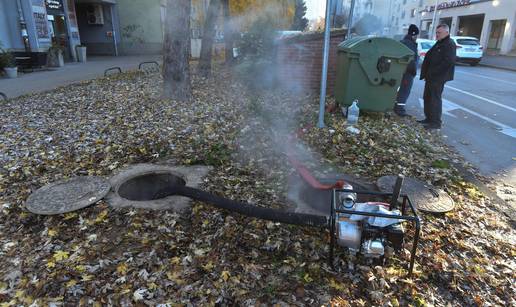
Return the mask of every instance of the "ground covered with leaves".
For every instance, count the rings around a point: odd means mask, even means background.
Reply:
[[[473,186],[463,181],[452,165],[462,160],[443,145],[438,136],[419,128],[414,120],[387,116],[364,116],[360,118],[358,135],[347,132],[341,112],[327,113],[325,129],[315,128],[318,100],[310,96],[286,94],[279,91],[258,92],[249,90],[234,80],[229,72],[220,70],[210,80],[193,77],[194,99],[190,104],[160,99],[162,79],[158,74],[130,73],[81,83],[44,93],[25,96],[5,102],[0,109],[0,306],[42,306],[52,302],[69,306],[86,305],[136,306],[141,305],[287,305],[418,305],[515,305],[515,232],[510,220]],[[363,261],[350,261],[345,251],[339,251],[334,270],[328,264],[328,232],[324,229],[286,225],[249,218],[193,201],[192,213],[184,217],[172,212],[112,208],[104,201],[79,211],[57,216],[38,216],[24,211],[24,201],[37,188],[60,179],[83,175],[108,176],[131,163],[149,162],[188,165],[203,164],[215,167],[201,188],[216,194],[266,207],[293,208],[286,197],[288,177],[295,172],[284,154],[290,150],[319,176],[335,171],[352,174],[372,182],[382,175],[403,174],[432,183],[446,190],[457,204],[454,211],[444,215],[422,215],[422,237],[419,244],[414,276],[408,279],[406,268],[410,246],[384,266],[376,266]]]

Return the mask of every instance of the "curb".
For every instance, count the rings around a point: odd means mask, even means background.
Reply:
[[[510,67],[506,67],[500,66],[489,64],[485,64],[481,62],[477,65],[480,66],[492,68],[504,70],[512,71],[516,72],[516,68]]]
[[[474,185],[493,202],[493,206],[495,209],[508,217],[513,225],[513,227],[516,226],[516,208],[512,206],[501,198],[485,184],[475,177],[475,175],[466,169],[461,165],[457,163],[452,163],[454,167],[458,170],[461,175],[465,180]]]

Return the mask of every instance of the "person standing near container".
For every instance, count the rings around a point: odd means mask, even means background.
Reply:
[[[440,24],[436,30],[436,37],[437,41],[433,47],[427,52],[421,68],[420,79],[425,81],[425,87],[423,96],[424,102],[424,109],[425,119],[417,121],[429,129],[440,129],[442,124],[441,118],[442,114],[442,93],[446,82],[453,80],[454,76],[455,61],[456,55],[456,47],[454,43],[450,38],[449,31],[449,26],[445,24]]]
[[[416,41],[419,34],[419,30],[417,26],[413,24],[411,24],[408,29],[408,32],[404,39],[399,41],[409,48],[414,52],[414,59],[408,65],[402,77],[401,83],[397,94],[395,107],[394,108],[394,112],[399,116],[403,117],[407,115],[405,108],[406,102],[410,94],[413,83],[414,78],[417,73],[418,59],[419,59],[417,51],[417,43]]]

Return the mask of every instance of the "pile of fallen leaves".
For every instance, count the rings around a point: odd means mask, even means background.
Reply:
[[[267,93],[249,92],[224,71],[218,71],[214,79],[193,78],[194,100],[188,104],[160,98],[162,80],[158,74],[131,73],[85,82],[51,91],[10,100],[0,108],[0,303],[4,306],[60,304],[73,305],[193,305],[319,305],[323,304],[350,305],[515,305],[515,232],[507,218],[472,186],[462,181],[452,165],[462,160],[440,143],[438,137],[419,128],[413,120],[367,115],[360,118],[358,135],[347,132],[341,113],[327,113],[325,129],[315,128],[317,98],[274,91]],[[433,183],[446,190],[456,202],[456,210],[443,216],[422,215],[422,232],[413,278],[406,278],[409,246],[385,266],[376,266],[364,261],[351,261],[344,251],[339,251],[334,270],[328,264],[328,235],[327,230],[286,225],[247,218],[194,201],[191,216],[181,216],[171,212],[111,208],[103,201],[82,210],[58,216],[37,216],[23,210],[24,201],[35,189],[59,179],[82,175],[107,176],[129,164],[143,162],[172,163],[182,165],[207,164],[215,167],[202,188],[219,195],[268,207],[283,208],[292,206],[286,199],[287,179],[294,171],[285,156],[291,151],[320,176],[329,171],[343,172],[374,180],[380,176],[400,173]]]

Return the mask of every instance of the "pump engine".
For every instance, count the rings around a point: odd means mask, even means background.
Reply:
[[[419,238],[419,218],[407,195],[403,195],[401,206],[397,203],[400,194],[402,178],[393,193],[383,193],[368,191],[354,191],[351,185],[346,185],[341,189],[333,189],[330,232],[332,237],[330,244],[330,261],[333,266],[333,254],[334,244],[348,249],[350,253],[383,262],[386,257],[402,250],[405,239],[405,229],[404,222],[412,222],[415,228],[415,232],[409,268],[409,272],[412,271],[417,243]],[[379,198],[391,199],[391,203],[383,202],[358,202],[358,195],[373,195]],[[405,215],[410,208],[412,215]]]

